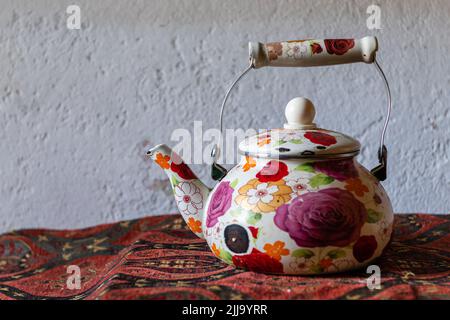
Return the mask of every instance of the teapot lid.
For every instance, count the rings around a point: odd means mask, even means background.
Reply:
[[[320,128],[313,122],[315,115],[315,108],[311,101],[302,97],[298,97],[291,100],[287,105],[285,110],[285,114],[287,121],[282,129],[273,129],[245,138],[239,145],[239,152],[244,155],[265,158],[331,158],[352,157],[358,154],[361,146],[358,140],[344,134],[337,132]]]

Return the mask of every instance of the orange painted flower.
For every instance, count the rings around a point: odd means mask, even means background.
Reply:
[[[271,140],[271,136],[269,134],[265,134],[265,135],[258,136],[257,140],[257,144],[260,148],[261,147],[265,145],[270,144]]]
[[[281,260],[281,256],[285,256],[290,254],[288,249],[284,248],[285,244],[283,241],[276,241],[274,244],[266,243],[263,248],[269,256],[279,261]]]
[[[345,189],[355,194],[360,197],[364,196],[364,193],[369,192],[369,191],[368,187],[363,184],[359,178],[351,178],[344,181],[346,182]]]
[[[187,224],[191,230],[195,233],[202,233],[201,222],[202,221],[197,220],[192,217],[191,216],[188,220]]]
[[[325,269],[329,268],[332,264],[332,259],[330,258],[325,258],[321,260],[320,259],[319,265],[324,269]]]
[[[261,182],[257,179],[251,179],[247,184],[241,187],[238,191],[238,195],[235,199],[236,203],[245,209],[260,213],[266,213],[275,211],[280,206],[291,200],[292,189],[286,185],[286,182],[282,179],[278,181]]]
[[[215,243],[213,243],[211,248],[215,256],[219,257],[220,255],[220,250],[217,248]]]
[[[165,169],[169,169],[170,165],[169,164],[170,156],[168,155],[164,155],[161,153],[157,153],[155,162],[162,168]]]
[[[251,168],[256,166],[256,162],[255,159],[249,156],[245,156],[246,162],[243,167],[243,171],[246,172],[251,169]]]

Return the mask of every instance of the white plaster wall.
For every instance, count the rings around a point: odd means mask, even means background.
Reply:
[[[377,1],[382,10],[382,30],[369,31],[366,26],[366,9],[373,1],[263,1],[85,0],[0,0],[0,231],[28,227],[73,228],[176,211],[168,184],[159,168],[145,161],[144,156],[147,146],[164,142],[169,144],[172,130],[184,127],[192,131],[194,120],[204,120],[204,129],[216,126],[220,101],[227,85],[247,63],[247,42],[305,38],[378,36],[380,44],[379,58],[392,85],[394,104],[393,117],[387,138],[390,155],[388,180],[384,183],[391,197],[396,212],[444,213],[450,210],[450,124],[449,105],[450,0]],[[365,147],[359,158],[368,167],[373,167],[385,102],[382,84],[370,66],[359,64],[325,68],[303,69],[262,69],[250,74],[230,99],[231,114],[226,117],[227,126],[248,128],[279,127],[283,122],[283,107],[294,96],[305,96],[314,100],[317,110],[317,122],[323,127],[345,132],[359,138]],[[80,5],[82,12],[82,30],[66,29],[66,7],[70,4]],[[201,177],[208,178],[209,167],[194,166]]]

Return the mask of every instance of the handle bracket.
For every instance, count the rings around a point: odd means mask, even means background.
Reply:
[[[383,145],[381,152],[379,151],[378,159],[379,159],[380,164],[374,168],[370,171],[372,175],[376,177],[379,181],[383,181],[386,180],[387,176],[387,150],[386,146]]]

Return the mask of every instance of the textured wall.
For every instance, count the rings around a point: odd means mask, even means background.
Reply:
[[[448,110],[450,77],[448,55],[450,48],[450,1],[378,1],[382,9],[382,30],[369,31],[366,26],[366,9],[373,1],[212,1],[62,0],[0,0],[0,231],[25,227],[71,228],[174,211],[175,207],[168,184],[159,168],[147,162],[143,156],[147,146],[164,142],[169,144],[172,130],[183,127],[192,130],[194,120],[204,120],[204,130],[216,125],[220,100],[227,85],[247,63],[247,42],[305,38],[378,36],[380,45],[379,57],[391,82],[394,102],[394,112],[387,138],[390,154],[389,178],[385,184],[397,212],[448,212],[450,188],[450,116]],[[375,165],[378,136],[382,125],[385,102],[382,84],[370,66],[359,64],[313,69],[262,69],[250,74],[230,99],[230,113],[226,118],[227,125],[246,128],[277,127],[284,123],[283,106],[294,96],[306,96],[313,100],[317,109],[316,121],[323,127],[345,132],[360,139],[364,147],[359,159],[369,167]],[[77,3],[82,9],[82,30],[66,29],[66,6]],[[197,165],[194,170],[207,179],[210,169]]]

